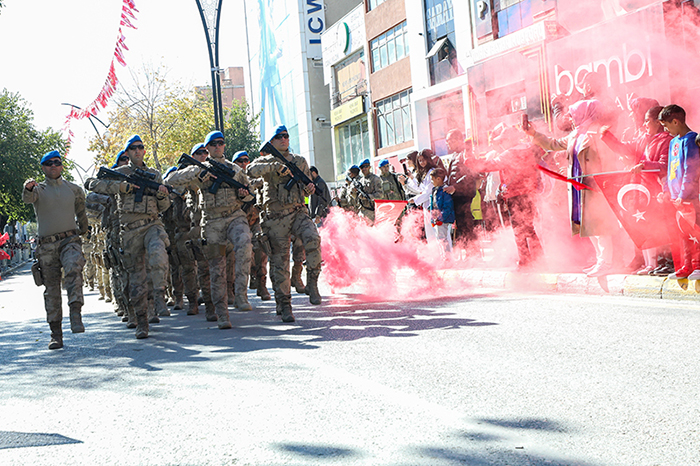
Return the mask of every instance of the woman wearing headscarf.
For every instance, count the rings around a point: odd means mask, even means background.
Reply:
[[[577,180],[592,188],[579,190],[569,184],[569,190],[572,234],[590,238],[596,253],[596,263],[583,271],[589,276],[596,277],[607,275],[611,268],[613,254],[612,247],[612,235],[619,230],[619,223],[604,197],[596,188],[595,181],[587,175],[618,170],[619,158],[602,142],[598,133],[600,126],[599,119],[603,113],[601,103],[596,100],[583,100],[569,106],[569,113],[575,129],[564,138],[551,138],[536,132],[532,126],[525,130],[532,138],[533,143],[549,151],[566,150],[569,163],[569,177]]]

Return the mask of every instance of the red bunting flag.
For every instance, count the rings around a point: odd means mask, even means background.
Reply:
[[[67,141],[69,150],[74,134],[70,129],[71,121],[75,119],[84,119],[97,114],[100,108],[105,109],[109,100],[117,88],[118,80],[115,70],[114,63],[115,61],[123,66],[128,66],[122,50],[129,50],[125,42],[126,39],[120,26],[113,56],[105,82],[102,88],[92,103],[82,110],[71,108],[65,122],[63,129],[68,135]],[[138,29],[133,24],[129,18],[137,19],[134,13],[138,11],[133,0],[123,0],[120,25],[133,29]]]

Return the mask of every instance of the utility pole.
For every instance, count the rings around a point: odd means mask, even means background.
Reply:
[[[212,93],[214,109],[215,128],[223,133],[223,111],[221,90],[218,45],[218,33],[221,8],[223,0],[195,0],[199,10],[206,37],[211,71],[212,87]]]

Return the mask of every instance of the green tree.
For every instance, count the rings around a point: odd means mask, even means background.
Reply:
[[[61,154],[65,154],[67,143],[59,133],[49,128],[42,131],[34,127],[33,120],[33,113],[21,96],[4,89],[0,94],[0,232],[9,221],[28,221],[34,218],[34,213],[32,207],[23,203],[21,199],[21,194],[24,181],[29,178],[40,180],[45,179],[39,162],[43,154],[51,150],[58,150]],[[69,172],[71,164],[67,163],[63,174],[67,179],[71,179]]]
[[[234,100],[231,109],[226,111],[224,126],[224,130],[226,145],[225,157],[230,160],[236,152],[243,150],[247,151],[251,160],[259,156],[259,151],[261,144],[260,138],[258,134],[258,130],[260,113],[256,115],[251,115],[251,110],[246,101],[240,102]]]

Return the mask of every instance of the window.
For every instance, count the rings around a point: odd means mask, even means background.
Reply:
[[[383,3],[384,3],[385,0],[368,0],[367,5],[368,3],[368,11],[372,10]]]
[[[497,15],[498,27],[498,36],[502,37],[525,27],[532,25],[533,19],[531,4],[531,0],[501,0],[494,3],[495,11]]]
[[[379,139],[379,147],[387,147],[409,141],[413,139],[410,100],[411,90],[407,90],[383,100],[376,102]]]
[[[452,0],[424,0],[427,49],[428,53],[427,57],[431,78],[431,85],[437,84],[464,73],[457,59],[455,26]]]
[[[346,171],[353,165],[358,165],[363,160],[371,157],[368,122],[366,117],[361,117],[337,128],[338,144],[338,150],[336,158],[339,179],[343,178]]]
[[[377,37],[370,42],[370,47],[372,59],[372,72],[375,72],[390,65],[395,62],[407,56],[408,56],[408,47],[406,22],[404,22]]]

